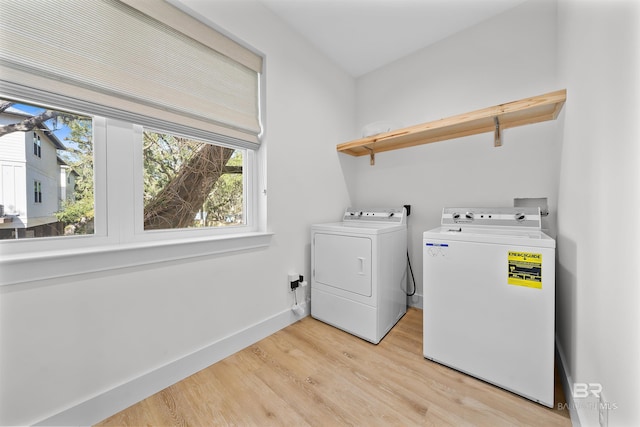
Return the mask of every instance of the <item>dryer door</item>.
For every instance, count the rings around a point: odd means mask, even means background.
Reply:
[[[314,240],[314,253],[315,281],[333,287],[368,297],[372,294],[371,264],[372,250],[371,238],[317,233]]]

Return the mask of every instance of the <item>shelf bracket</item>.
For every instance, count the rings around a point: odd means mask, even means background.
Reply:
[[[499,119],[496,115],[494,118],[495,129],[494,136],[494,147],[498,147],[502,146],[501,135],[501,131]]]
[[[369,151],[370,157],[370,164],[371,166],[375,165],[375,153],[373,149],[365,146],[364,148],[365,148]]]

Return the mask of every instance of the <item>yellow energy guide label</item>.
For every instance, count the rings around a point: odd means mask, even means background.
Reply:
[[[508,284],[533,288],[542,289],[542,254],[536,253],[508,251]]]

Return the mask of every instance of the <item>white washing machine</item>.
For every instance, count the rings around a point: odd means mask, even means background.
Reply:
[[[457,208],[444,208],[440,226],[423,234],[424,357],[463,372],[550,407],[554,404],[555,241],[541,231],[541,216],[538,208],[505,208],[501,209]]]
[[[315,318],[373,343],[377,344],[406,312],[406,291],[407,239],[406,212],[404,208],[362,210],[349,208],[345,211],[342,222],[312,225],[311,230],[311,315]]]

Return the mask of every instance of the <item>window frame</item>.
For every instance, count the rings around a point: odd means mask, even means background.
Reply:
[[[55,110],[59,110],[79,115],[92,117],[93,121],[92,129],[93,133],[94,171],[94,192],[95,228],[94,234],[86,235],[58,236],[20,239],[12,240],[0,240],[0,255],[8,260],[24,257],[52,256],[56,251],[66,252],[71,251],[75,248],[83,248],[89,245],[85,242],[89,239],[93,240],[92,245],[106,244],[107,232],[107,208],[106,191],[107,185],[106,142],[106,126],[105,119],[74,107],[71,100],[65,105],[18,96],[14,93],[0,93],[0,97],[14,100],[20,103],[39,106]],[[0,260],[1,268],[3,260]],[[43,94],[45,100],[47,95]]]
[[[41,99],[16,95],[0,91],[0,96],[28,104],[39,105],[93,118],[95,232],[90,235],[58,236],[0,241],[0,286],[10,285],[177,260],[268,247],[273,233],[266,231],[266,192],[264,177],[266,153],[266,143],[255,150],[237,147],[245,150],[247,170],[243,173],[246,223],[238,226],[164,230],[143,230],[143,179],[142,126],[116,119],[105,118],[93,113],[85,104],[77,105],[71,98],[61,103],[62,96],[56,95],[54,103],[44,92]],[[28,268],[35,260],[39,263],[39,269]]]
[[[134,125],[134,135],[135,135],[133,160],[134,164],[134,173],[135,221],[134,232],[135,240],[147,242],[169,239],[194,238],[212,236],[224,236],[255,232],[259,230],[256,222],[257,200],[257,175],[256,150],[240,147],[236,147],[216,141],[193,137],[201,142],[243,150],[244,154],[243,163],[243,186],[244,224],[222,227],[182,228],[178,229],[144,230],[144,195],[143,180],[144,170],[143,133],[145,129],[155,132],[166,133],[189,138],[193,136],[163,129],[145,127],[138,125]]]

